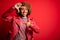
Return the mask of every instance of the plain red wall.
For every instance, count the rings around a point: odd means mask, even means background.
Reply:
[[[4,21],[1,17],[1,16],[5,11],[9,9],[9,7],[10,7],[16,3],[19,2],[25,1],[31,4],[32,8],[32,12],[30,17],[32,17],[33,18],[40,29],[40,33],[39,34],[35,34],[34,32],[34,36],[35,40],[60,40],[60,23],[59,25],[60,21],[60,7],[59,9],[60,5],[60,1],[58,0],[0,0],[0,40],[6,40],[6,36],[10,26],[9,27],[9,23]]]

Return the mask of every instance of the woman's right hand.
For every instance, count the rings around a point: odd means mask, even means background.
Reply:
[[[22,4],[20,3],[16,3],[13,7],[13,9],[19,10],[19,8],[20,8]]]

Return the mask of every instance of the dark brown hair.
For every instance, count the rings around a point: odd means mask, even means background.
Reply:
[[[21,2],[22,4],[22,6],[26,6],[28,10],[28,15],[30,15],[31,11],[31,5],[29,3],[25,2]]]
[[[22,4],[22,6],[26,6],[28,10],[28,12],[27,16],[30,15],[31,11],[31,5],[29,3],[25,2],[21,2]],[[21,16],[21,12],[18,14]],[[21,11],[21,7],[20,10]]]

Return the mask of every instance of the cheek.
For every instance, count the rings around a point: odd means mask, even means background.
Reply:
[[[26,10],[25,13],[28,13],[28,10]]]
[[[21,10],[21,14],[22,13],[25,11]]]
[[[27,16],[28,12],[28,11],[25,12]]]

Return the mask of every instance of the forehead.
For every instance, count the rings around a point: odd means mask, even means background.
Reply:
[[[22,9],[27,9],[27,7],[25,6],[21,6]]]

